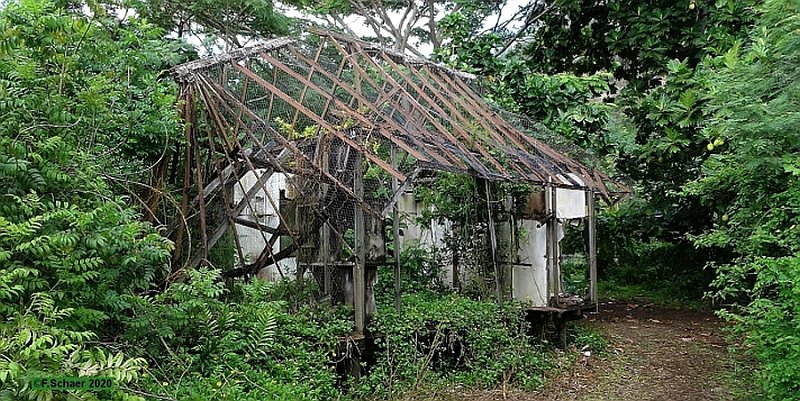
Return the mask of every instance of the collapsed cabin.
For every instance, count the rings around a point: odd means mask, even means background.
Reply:
[[[187,131],[181,212],[185,222],[176,228],[175,264],[207,265],[216,244],[230,237],[236,265],[224,273],[227,277],[258,276],[268,279],[314,280],[334,301],[354,305],[355,332],[363,333],[376,304],[374,291],[378,266],[393,266],[396,302],[399,308],[400,278],[399,250],[415,246],[443,254],[440,279],[460,291],[473,282],[492,289],[491,295],[499,302],[513,298],[527,303],[532,310],[546,312],[589,309],[597,303],[597,272],[594,219],[596,197],[608,201],[627,190],[598,171],[559,152],[536,137],[522,119],[492,107],[475,91],[475,77],[425,60],[413,59],[362,41],[326,32],[318,32],[298,40],[282,38],[176,67]],[[442,175],[467,177],[475,195],[465,203],[466,218],[430,217],[419,190],[431,187]],[[583,253],[583,286],[574,288],[565,279],[563,237],[572,229]],[[469,240],[480,257],[469,259],[447,241],[454,238]],[[508,183],[525,189],[512,194],[497,189]]]

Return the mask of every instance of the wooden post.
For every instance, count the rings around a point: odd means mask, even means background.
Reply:
[[[324,222],[323,225],[321,238],[322,244],[321,248],[322,252],[323,274],[324,293],[327,295],[331,294],[332,287],[331,280],[331,266],[329,265],[330,257],[330,227],[328,222]]]
[[[183,187],[179,217],[182,220],[178,226],[176,235],[174,241],[175,246],[172,258],[172,270],[176,271],[182,266],[181,259],[183,248],[183,240],[185,233],[188,229],[187,224],[188,206],[191,183],[191,160],[193,152],[191,140],[196,123],[194,108],[193,86],[189,85],[184,85],[181,89],[184,102],[182,117],[184,121],[184,132],[186,141],[185,145]]]
[[[329,221],[325,221],[322,226],[321,241],[321,246],[323,269],[323,279],[324,293],[330,296],[332,293],[332,282],[331,278],[332,274],[331,267],[328,263],[331,261],[330,242],[330,238],[331,230]],[[322,167],[322,172],[329,173],[329,151],[326,140],[319,150]],[[323,183],[320,186],[320,194],[317,205],[321,205],[324,201],[325,196],[327,196],[329,188],[329,184]],[[326,134],[320,133],[321,138]]]
[[[587,213],[588,235],[588,250],[589,272],[589,290],[590,302],[597,304],[598,302],[597,284],[598,280],[597,263],[596,235],[595,224],[595,200],[593,190],[588,190],[586,193]]]
[[[303,243],[297,243],[296,269],[296,280],[302,289],[304,282],[304,277],[307,263],[309,263],[306,251],[302,249],[305,248]],[[306,214],[301,212],[301,208],[305,213],[306,202],[308,201],[303,201],[303,203],[297,202],[294,203],[294,210],[293,227],[286,226],[288,232],[300,233],[303,228],[300,219]],[[281,214],[281,210],[278,210],[277,214]],[[279,245],[278,247],[280,250],[280,240],[278,240]],[[266,197],[270,195],[265,192]]]
[[[452,285],[455,290],[460,293],[462,288],[461,278],[460,257],[458,251],[458,247],[452,247],[452,266],[453,272]],[[459,222],[453,221],[452,226],[451,224],[453,235],[460,235],[461,227]]]
[[[495,283],[496,301],[501,307],[503,303],[503,288],[502,286],[503,282],[502,275],[498,261],[496,229],[493,218],[492,211],[490,188],[490,184],[488,180],[484,180],[486,195],[490,239],[492,260],[495,276]]]
[[[394,258],[394,274],[395,308],[398,313],[401,311],[401,287],[400,250],[399,231],[400,231],[399,224],[399,210],[398,203],[395,202],[392,213]],[[391,148],[391,159],[392,167],[397,169],[397,147],[393,145]],[[400,190],[399,181],[396,177],[392,177],[392,188],[393,194]]]
[[[551,242],[553,250],[553,285],[554,293],[558,303],[558,297],[563,291],[561,279],[561,266],[558,233],[558,217],[557,202],[558,204],[557,189],[555,186],[551,186],[552,213],[552,231]]]
[[[559,336],[559,345],[562,349],[566,349],[568,344],[567,337],[567,321],[563,318],[557,318],[556,325]]]
[[[366,310],[365,305],[366,297],[365,272],[366,268],[365,259],[365,229],[364,212],[357,201],[354,205],[355,262],[353,268],[354,301],[355,317],[355,331],[360,334],[364,333],[366,318]],[[363,200],[364,196],[362,155],[358,152],[355,161],[353,188],[355,194],[359,199]]]
[[[557,296],[558,292],[556,282],[556,250],[554,244],[554,239],[557,231],[555,227],[557,223],[555,204],[555,190],[552,184],[552,178],[550,178],[545,188],[545,207],[547,219],[546,222],[546,247],[547,261],[546,265],[547,271],[547,303],[552,306],[551,295],[552,294]]]
[[[515,212],[516,208],[513,196],[508,195],[506,199],[504,209],[508,214],[508,220],[507,224],[508,230],[508,235],[506,247],[503,257],[500,262],[505,261],[503,268],[503,276],[504,280],[503,285],[504,294],[507,299],[513,299],[513,266],[518,260],[518,242]]]

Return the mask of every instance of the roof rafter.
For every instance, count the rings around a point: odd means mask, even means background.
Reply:
[[[361,40],[316,30],[310,38],[297,40],[282,38],[267,41],[262,44],[206,59],[191,62],[174,68],[178,80],[208,87],[230,111],[229,135],[240,135],[238,131],[247,130],[247,137],[263,136],[261,140],[288,148],[329,182],[334,182],[349,194],[353,194],[350,182],[327,171],[333,165],[323,166],[319,152],[338,152],[333,162],[343,169],[352,164],[350,150],[363,155],[366,161],[402,183],[414,178],[420,170],[439,170],[468,174],[494,181],[512,181],[534,184],[552,183],[559,187],[590,189],[609,197],[608,184],[623,188],[604,175],[566,156],[512,124],[470,87],[470,81],[476,77],[427,60],[415,59]],[[397,149],[404,162],[394,167],[389,157],[391,147]],[[314,136],[315,147],[303,145]],[[391,202],[398,194],[392,194],[384,201]],[[322,141],[323,137],[336,139]]]

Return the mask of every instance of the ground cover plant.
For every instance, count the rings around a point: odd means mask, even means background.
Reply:
[[[312,283],[271,284],[222,278],[234,264],[231,249],[221,245],[206,268],[188,269],[172,264],[168,228],[143,195],[154,187],[171,204],[182,200],[170,183],[151,179],[150,169],[173,158],[175,146],[184,140],[176,88],[168,69],[222,43],[235,48],[248,36],[286,34],[303,26],[279,14],[271,1],[246,2],[121,0],[117,1],[0,0],[0,347],[0,399],[204,400],[389,398],[429,387],[536,388],[555,363],[548,347],[530,338],[518,304],[495,304],[484,287],[456,294],[441,285],[438,269],[442,255],[412,246],[403,254],[403,310],[395,313],[392,299],[381,299],[371,329],[382,336],[362,382],[342,382],[335,362],[340,358],[339,339],[351,330],[350,310],[330,307]],[[413,37],[434,40],[437,60],[483,75],[484,95],[501,107],[527,115],[571,143],[592,151],[599,166],[627,174],[637,191],[635,199],[603,209],[598,222],[601,278],[608,290],[653,297],[665,304],[695,302],[708,291],[707,301],[730,307],[723,313],[744,345],[738,349],[758,362],[752,368],[764,399],[798,400],[800,367],[797,283],[799,279],[800,139],[797,134],[800,4],[795,0],[623,1],[532,2],[520,14],[522,31],[500,24],[487,31],[482,23],[505,2],[437,1],[429,3],[449,9],[441,24],[414,30]],[[480,220],[483,210],[462,207],[479,190],[474,180],[447,174],[420,198],[432,206],[425,218]],[[62,393],[31,390],[30,379],[42,374],[111,375],[119,385],[114,391]],[[490,271],[488,257],[476,244],[485,242],[486,226],[456,226],[464,238],[448,238],[466,265]],[[576,332],[579,347],[603,348],[604,341],[591,332]],[[295,0],[294,5],[346,14],[353,4],[311,5]],[[514,194],[527,188],[492,186],[493,195]],[[195,48],[183,40],[199,31],[206,40]],[[383,296],[392,293],[389,280],[381,280]],[[375,2],[360,2],[362,14]]]

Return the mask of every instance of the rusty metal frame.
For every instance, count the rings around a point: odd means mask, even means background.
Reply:
[[[405,191],[430,171],[473,175],[484,183],[490,203],[489,183],[500,181],[546,186],[554,194],[555,187],[582,189],[607,199],[615,195],[608,188],[630,191],[624,186],[570,158],[518,128],[471,88],[470,81],[475,77],[426,60],[410,58],[370,43],[331,32],[315,31],[316,42],[283,38],[175,67],[174,73],[181,86],[181,110],[185,123],[184,184],[180,209],[182,224],[176,225],[174,264],[197,265],[208,258],[208,252],[227,230],[243,223],[236,216],[247,207],[253,210],[250,199],[262,190],[278,216],[278,227],[269,227],[258,222],[244,225],[258,230],[266,245],[253,264],[234,269],[233,274],[252,275],[255,269],[277,263],[313,240],[315,231],[324,231],[322,251],[327,253],[329,235],[345,238],[331,212],[322,201],[327,193],[354,206],[354,214],[355,248],[342,241],[355,258],[353,275],[357,278],[356,329],[363,332],[364,322],[365,217],[384,220],[391,211],[395,214],[395,235],[397,239],[396,204]],[[266,178],[275,173],[304,176],[305,182],[314,182],[301,195],[313,200],[310,228],[293,229],[267,188]],[[378,201],[364,193],[366,164],[378,166],[378,185],[392,186]],[[217,226],[210,226],[205,212],[212,201],[204,195],[221,189],[225,212]],[[182,243],[190,233],[186,216],[199,215],[199,245]],[[235,204],[225,187],[229,175],[241,189],[245,198]],[[266,167],[265,175],[256,174],[255,186],[247,189],[242,182],[244,170],[255,171]],[[281,234],[293,237],[289,248],[272,251]],[[287,116],[294,133],[285,132],[276,116]],[[327,266],[331,255],[323,254],[326,292],[330,286]],[[239,260],[244,260],[240,238],[234,234]],[[196,255],[181,256],[183,249],[199,249]],[[329,151],[333,142],[340,155]],[[332,163],[339,163],[337,172],[331,171]],[[354,160],[351,171],[347,160]]]
[[[413,183],[420,170],[435,170],[468,174],[490,181],[506,181],[590,190],[608,200],[619,193],[609,191],[609,184],[628,192],[628,188],[560,153],[511,124],[471,88],[469,81],[475,77],[426,60],[415,59],[361,40],[334,33],[317,30],[318,39],[312,47],[302,41],[286,38],[273,39],[259,45],[184,64],[174,69],[177,80],[182,83],[183,113],[186,120],[186,155],[184,203],[189,195],[188,181],[196,180],[195,187],[202,189],[205,182],[200,159],[205,153],[216,166],[221,166],[210,138],[211,149],[200,149],[195,111],[191,103],[201,97],[203,105],[208,111],[219,137],[244,131],[249,143],[256,143],[269,159],[271,155],[256,138],[256,130],[268,135],[296,157],[300,157],[325,181],[342,190],[368,213],[383,217],[392,209],[400,194]],[[325,135],[335,137],[399,182],[388,200],[377,209],[372,208],[349,187],[322,168],[320,154],[307,155],[272,125],[273,103],[278,99],[292,108],[291,122],[296,125],[300,117],[317,124],[318,143]],[[411,159],[413,166],[401,168],[368,144],[371,138],[387,142],[392,148],[403,152],[403,160]],[[250,109],[247,90],[249,84],[258,85],[270,97],[266,116]],[[342,114],[351,118],[366,135],[363,144],[337,122]],[[324,103],[324,109],[315,111],[303,104],[305,97],[312,90]],[[201,210],[201,243],[204,249],[218,238],[215,234],[209,239],[205,232],[205,212]],[[299,96],[284,91],[286,84],[278,85],[278,71],[298,87]],[[230,153],[243,150],[237,137],[230,142],[238,148],[222,149],[231,164]],[[281,161],[273,158],[267,161],[273,171],[282,171]],[[244,152],[239,164],[254,167]],[[238,89],[227,87],[229,79],[239,79]],[[206,73],[215,68],[222,71],[216,79]],[[261,76],[254,67],[254,63],[270,72]],[[180,226],[177,237],[180,244],[185,228]],[[190,205],[182,204],[182,213],[187,216]],[[562,178],[576,175],[582,183]],[[200,199],[200,208],[205,209],[205,201]]]

